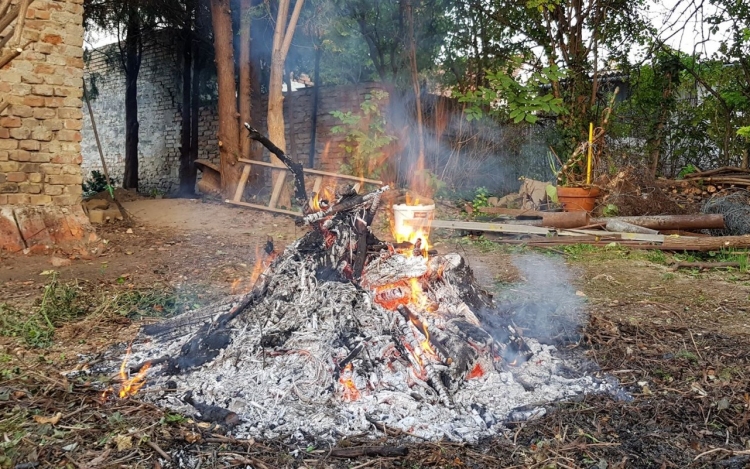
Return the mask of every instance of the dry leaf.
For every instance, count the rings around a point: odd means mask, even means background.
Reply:
[[[46,417],[38,415],[33,416],[33,419],[38,423],[43,425],[44,424],[56,425],[60,420],[62,416],[61,412],[59,412],[54,415],[50,417]]]
[[[201,436],[199,433],[193,432],[185,432],[184,436],[183,434],[185,440],[190,444],[195,443],[201,440]]]
[[[132,436],[126,435],[117,435],[113,439],[117,446],[117,451],[124,451],[133,448]]]

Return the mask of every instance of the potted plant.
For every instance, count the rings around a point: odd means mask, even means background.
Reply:
[[[594,124],[590,123],[588,140],[578,145],[567,162],[563,163],[552,150],[554,157],[560,165],[560,169],[555,171],[554,159],[551,163],[557,178],[557,197],[564,211],[582,211],[591,212],[594,208],[596,200],[602,193],[601,189],[592,183],[592,178],[602,150],[603,145],[599,144],[595,155],[594,149],[595,143],[602,143],[615,98],[620,89],[616,89],[610,99],[609,106],[604,113],[604,118],[601,126],[594,129]]]

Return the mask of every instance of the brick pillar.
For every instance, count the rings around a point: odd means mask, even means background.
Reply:
[[[13,251],[25,250],[43,251],[52,246],[81,245],[89,240],[92,230],[81,208],[81,151],[83,52],[82,0],[34,0],[27,13],[21,45],[31,42],[24,52],[0,70],[0,92],[11,105],[0,117],[0,250]]]

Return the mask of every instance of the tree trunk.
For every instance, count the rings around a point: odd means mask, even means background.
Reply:
[[[252,91],[250,54],[251,50],[251,33],[250,35],[251,21],[250,10],[252,0],[241,0],[240,14],[239,57],[239,91],[238,95],[240,118],[240,135],[241,153],[244,158],[251,158],[251,140],[246,137],[243,126],[245,122],[252,123],[251,113],[252,109],[251,95]]]
[[[314,168],[315,164],[317,128],[317,116],[319,103],[320,71],[320,62],[322,54],[322,45],[318,43],[315,47],[314,80],[313,99],[311,118],[311,136],[308,163],[309,168]]]
[[[267,121],[269,139],[284,152],[286,152],[285,128],[283,112],[283,100],[282,85],[284,78],[284,65],[304,0],[297,0],[291,18],[287,19],[289,15],[290,0],[279,0],[279,4],[273,38],[269,85]],[[274,189],[273,194],[279,194],[278,200],[271,200],[271,205],[290,206],[290,195],[288,190],[282,191],[280,186],[283,180],[281,171],[274,171],[278,174],[274,178]],[[282,162],[275,156],[271,154],[271,162],[278,166],[283,166]]]
[[[295,132],[293,114],[293,87],[292,89],[293,73],[286,74],[287,82],[287,97],[286,104],[290,114],[289,133],[290,140],[289,145],[289,153],[293,159],[297,160],[297,149]]]
[[[192,125],[192,119],[191,112],[193,108],[191,101],[192,93],[192,52],[193,44],[192,23],[191,18],[184,24],[183,37],[183,60],[181,126],[180,169],[180,195],[185,196],[194,196],[195,180],[195,174],[196,170],[191,159]]]
[[[218,104],[219,126],[218,133],[220,153],[221,188],[224,196],[228,199],[233,198],[241,173],[241,169],[237,162],[240,152],[238,119],[234,64],[233,39],[232,20],[229,0],[211,0],[211,9],[218,88]]]
[[[404,5],[406,14],[409,49],[409,59],[412,82],[415,98],[417,129],[417,144],[418,152],[416,165],[412,168],[417,172],[412,171],[412,188],[420,194],[428,196],[432,196],[434,194],[428,194],[428,187],[424,180],[425,158],[425,154],[423,130],[423,120],[421,100],[421,94],[416,57],[416,43],[414,33],[414,23],[412,1],[406,0]]]
[[[126,83],[125,112],[126,129],[125,136],[125,164],[123,180],[123,189],[138,189],[139,168],[138,155],[139,131],[137,94],[137,83],[141,62],[142,43],[139,12],[132,6],[129,10],[125,43],[126,53],[125,79]]]

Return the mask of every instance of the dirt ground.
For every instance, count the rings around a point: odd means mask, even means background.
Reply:
[[[53,268],[50,256],[1,255],[0,260],[0,467],[181,467],[180,455],[200,456],[201,467],[488,467],[585,468],[750,467],[750,274],[746,271],[672,271],[667,265],[681,255],[575,246],[543,254],[563,259],[575,275],[574,286],[585,297],[588,316],[580,341],[564,345],[574,353],[582,353],[621,383],[624,397],[588,396],[581,401],[552,405],[544,418],[511,426],[506,435],[475,445],[413,442],[376,432],[340,442],[340,447],[392,445],[407,447],[408,457],[365,456],[354,459],[333,458],[330,447],[311,445],[301,449],[288,440],[255,442],[235,440],[217,428],[170,414],[134,399],[103,401],[89,379],[66,379],[60,372],[80,367],[80,353],[93,358],[111,344],[130,341],[140,325],[222,297],[249,284],[258,256],[270,237],[278,250],[302,234],[289,217],[198,200],[176,199],[140,199],[124,203],[135,223],[104,225],[96,230],[105,241],[93,255],[72,258],[69,265]],[[530,252],[521,248],[507,249],[483,238],[459,237],[459,233],[434,233],[435,247],[441,252],[456,251],[466,256],[483,285],[498,290],[523,281],[510,259]],[[54,337],[40,334],[48,329],[36,311],[51,311],[49,303],[71,315],[54,319]],[[375,223],[382,236],[386,231],[386,221]]]

